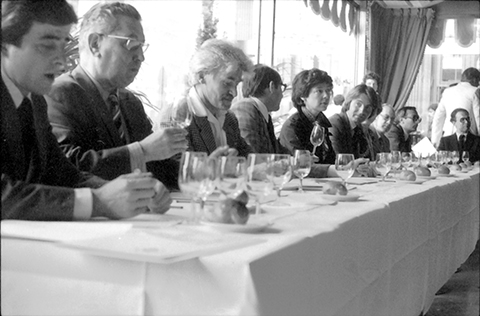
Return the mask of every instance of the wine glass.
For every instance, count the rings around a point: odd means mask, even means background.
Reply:
[[[256,206],[255,210],[255,214],[258,215],[261,213],[260,200],[262,197],[266,196],[270,193],[273,188],[273,184],[271,181],[271,174],[270,176],[271,169],[269,165],[271,157],[271,154],[256,154],[249,154],[247,158],[247,162],[246,177],[245,185],[247,193],[255,199]]]
[[[223,156],[218,158],[217,163],[217,176],[216,181],[218,190],[227,196],[230,196],[244,189],[243,188],[246,170],[246,158],[239,156]]]
[[[181,192],[191,198],[191,209],[192,213],[190,221],[195,224],[201,219],[203,206],[202,203],[213,191],[214,187],[214,181],[212,181],[212,177],[214,177],[211,167],[211,163],[212,159],[209,159],[206,153],[202,152],[182,152],[180,164],[178,182]],[[197,204],[200,204],[200,210],[197,209]]]
[[[354,159],[354,155],[352,154],[347,154],[341,153],[336,155],[335,166],[335,168],[338,174],[342,179],[343,184],[346,186],[347,184],[347,180],[354,174],[355,170]]]
[[[175,102],[165,108],[162,112],[162,120],[161,127],[172,127],[185,128],[189,126],[192,120],[192,114],[188,106],[188,105]]]
[[[382,152],[384,153],[378,153],[376,156],[376,168],[382,175],[382,180],[380,181],[385,181],[385,178],[391,168],[391,154],[386,152]]]
[[[397,170],[399,170],[402,164],[402,159],[401,152],[399,151],[391,151],[391,165],[392,169]]]
[[[452,164],[457,164],[460,158],[459,153],[458,151],[451,151],[450,154],[450,156]]]
[[[314,126],[311,132],[310,139],[310,141],[314,147],[313,148],[312,155],[315,157],[316,148],[321,145],[324,141],[325,136],[324,127],[320,126],[318,122],[315,122]]]
[[[438,151],[439,158],[440,164],[448,164],[449,159],[448,156],[448,151]]]
[[[412,167],[412,153],[410,152],[402,152],[401,154],[402,162],[405,163],[405,166],[407,169]]]
[[[302,193],[304,192],[303,187],[303,178],[307,176],[310,172],[312,163],[311,153],[307,150],[295,150],[293,160],[293,173],[299,178],[300,182],[299,192]]]
[[[462,161],[468,165],[469,159],[469,152],[467,151],[463,151],[462,154]]]
[[[284,185],[290,181],[292,174],[291,156],[287,154],[272,154],[270,162],[271,174],[270,172],[272,182],[275,190],[276,190],[278,200],[281,196],[281,191]],[[271,205],[282,206],[286,206],[289,204],[277,201]]]

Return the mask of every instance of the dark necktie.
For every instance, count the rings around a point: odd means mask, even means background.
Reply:
[[[110,94],[107,101],[108,101],[109,108],[113,119],[114,124],[117,130],[122,141],[125,143],[125,130],[123,124],[121,112],[118,98],[116,92]]]
[[[269,119],[267,123],[267,127],[271,144],[272,144],[274,150],[276,153],[277,148],[276,147],[276,138],[273,124],[271,116],[269,114]]]
[[[353,141],[354,154],[355,158],[359,158],[360,157],[364,154],[368,147],[366,143],[366,139],[363,137],[363,133],[360,127],[358,126],[354,128]]]
[[[465,135],[460,135],[459,140],[459,154],[460,158],[459,162],[463,162],[462,155],[463,157],[463,151],[465,151]]]
[[[31,101],[27,98],[24,98],[20,106],[18,107],[17,112],[19,119],[22,135],[22,144],[24,149],[25,163],[24,169],[25,175],[28,173],[30,162],[32,156],[32,152],[36,147],[36,140],[34,124],[33,113]]]

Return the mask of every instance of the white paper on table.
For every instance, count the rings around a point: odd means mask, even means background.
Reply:
[[[264,242],[265,240],[258,238],[250,238],[244,235],[238,234],[227,234],[200,232],[197,230],[188,228],[186,229],[177,226],[173,228],[159,230],[145,229],[134,228],[124,233],[115,235],[89,239],[72,241],[67,241],[56,244],[62,247],[77,249],[95,255],[137,261],[158,263],[162,263],[166,264],[186,260],[197,257],[210,255],[237,249]]]
[[[42,221],[1,220],[1,234],[2,238],[15,238],[36,240],[45,241],[68,241],[89,238],[94,238],[123,233],[132,228],[132,223],[115,221],[83,222]]]
[[[429,137],[425,137],[412,147],[412,151],[417,155],[421,153],[422,157],[427,157],[437,152],[435,148],[428,138]]]

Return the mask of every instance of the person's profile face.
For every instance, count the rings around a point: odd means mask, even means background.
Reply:
[[[453,123],[456,129],[459,133],[467,133],[470,127],[471,121],[470,123],[470,118],[468,114],[462,111],[460,111],[456,113],[455,118],[455,122]]]
[[[413,110],[407,110],[404,117],[401,120],[401,125],[407,132],[415,131],[417,127],[421,120],[419,117],[417,112]]]
[[[242,72],[236,63],[228,65],[226,68],[219,69],[216,73],[209,73],[204,76],[204,82],[203,87],[204,95],[212,106],[220,110],[226,110],[230,109],[233,100],[237,94],[237,86],[241,80]]]
[[[314,86],[310,89],[308,96],[304,100],[306,108],[315,115],[326,110],[330,102],[331,94],[332,96],[332,91],[331,86],[325,83],[321,83]]]
[[[369,99],[366,94],[361,94],[358,98],[353,99],[350,103],[349,109],[346,112],[349,119],[358,125],[365,121],[369,117],[373,110],[373,107]]]
[[[365,85],[366,85],[372,88],[376,91],[378,90],[378,84],[376,80],[374,79],[368,79],[365,81]]]
[[[142,48],[138,47],[130,50],[126,47],[127,39],[113,38],[105,35],[109,35],[133,38],[141,42],[145,41],[143,30],[141,23],[135,19],[121,15],[117,17],[118,26],[112,33],[103,35],[101,39],[100,50],[101,58],[99,62],[98,81],[108,90],[115,88],[123,88],[132,83],[139,71],[142,63],[145,59]]]
[[[380,132],[384,133],[388,132],[391,127],[393,123],[395,118],[395,114],[392,109],[388,108],[389,107],[384,107],[381,112],[376,118],[374,124],[375,129]]]
[[[41,95],[47,94],[50,90],[56,75],[63,66],[65,59],[65,46],[68,40],[71,25],[63,26],[57,26],[45,23],[33,22],[31,28],[23,37],[19,47],[9,44],[5,45],[5,50],[2,50],[2,67],[7,75],[25,96],[30,92]]]

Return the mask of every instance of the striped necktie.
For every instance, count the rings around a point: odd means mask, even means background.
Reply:
[[[109,96],[107,100],[114,124],[117,130],[122,141],[125,143],[125,132],[119,101],[116,92],[112,92]]]

